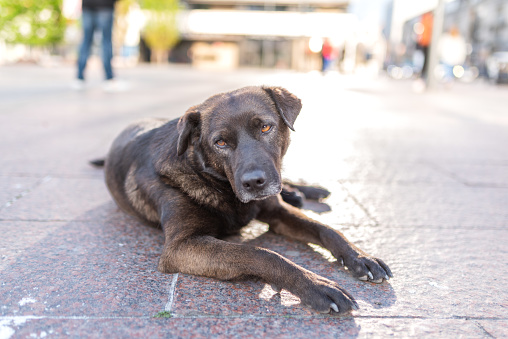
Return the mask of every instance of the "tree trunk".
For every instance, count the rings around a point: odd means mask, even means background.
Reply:
[[[153,50],[152,53],[151,61],[154,63],[158,64],[167,63],[168,61],[169,52],[166,50]]]

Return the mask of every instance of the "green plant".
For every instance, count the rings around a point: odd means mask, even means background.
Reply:
[[[33,46],[43,46],[57,43],[63,40],[65,29],[65,20],[61,13],[61,4],[62,0],[0,0],[0,38],[9,43],[18,43]]]
[[[148,46],[152,49],[153,59],[159,63],[166,58],[168,51],[179,41],[179,33],[177,27],[176,17],[178,12],[178,0],[143,0],[141,3],[142,8],[146,10],[147,14],[147,20],[143,35]]]
[[[177,12],[179,8],[179,1],[177,0],[140,0],[140,4],[143,9],[151,10],[157,12]]]
[[[171,318],[172,316],[170,312],[168,311],[160,311],[162,312],[158,312],[155,316],[154,314],[154,318]]]

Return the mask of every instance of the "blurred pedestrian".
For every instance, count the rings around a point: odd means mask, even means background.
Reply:
[[[467,52],[466,40],[461,36],[457,26],[452,26],[448,33],[444,33],[441,37],[439,42],[438,49],[441,64],[444,68],[444,80],[448,83],[453,80],[455,76],[453,70],[455,66],[462,66],[466,60]]]
[[[322,64],[322,72],[324,73],[329,70],[332,64],[335,55],[334,50],[334,49],[328,38],[325,38],[323,42],[322,49],[321,48]]]
[[[125,35],[123,41],[122,52],[122,56],[126,64],[132,66],[138,62],[139,56],[140,34],[141,30],[145,23],[145,17],[138,3],[134,1],[134,3],[130,5],[127,13],[125,17],[126,24],[127,28],[126,27]]]
[[[429,51],[429,47],[431,42],[432,36],[433,18],[433,14],[430,12],[422,15],[419,25],[420,29],[417,36],[417,47],[422,51],[423,55],[423,64],[421,72],[421,78],[426,80],[428,72]]]
[[[82,43],[80,47],[78,61],[77,65],[78,69],[77,79],[73,88],[80,89],[84,87],[84,73],[90,53],[95,31],[100,31],[102,36],[101,46],[102,52],[102,61],[105,73],[105,79],[104,90],[115,90],[114,76],[111,63],[113,54],[112,45],[112,34],[114,18],[114,8],[116,0],[82,0],[82,17],[83,39]]]

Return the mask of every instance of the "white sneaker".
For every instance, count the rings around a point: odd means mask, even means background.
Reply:
[[[71,84],[71,88],[74,90],[83,90],[85,87],[85,81],[81,79],[75,79]]]
[[[129,88],[128,87],[127,83],[113,79],[109,80],[106,80],[103,84],[103,90],[106,92],[120,92],[125,91]]]

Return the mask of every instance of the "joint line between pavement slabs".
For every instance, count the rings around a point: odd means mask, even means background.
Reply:
[[[171,310],[173,305],[176,287],[176,285],[178,278],[179,274],[177,273],[173,275],[171,283],[169,290],[169,298],[165,306],[165,311],[170,312],[171,312]]]
[[[306,315],[276,315],[272,314],[264,315],[252,315],[238,314],[232,315],[210,314],[209,315],[203,314],[204,315],[178,316],[178,318],[187,319],[236,319],[240,318],[251,319],[271,319],[275,318],[298,319],[350,319],[396,319],[419,320],[455,320],[460,321],[462,320],[474,322],[476,326],[483,330],[487,334],[491,335],[478,321],[507,321],[508,318],[502,317],[491,317],[447,316],[427,317],[429,316],[361,316],[357,315],[353,316],[332,316],[324,314]],[[0,316],[0,331],[3,324],[13,323],[18,325],[33,320],[42,320],[46,319],[59,320],[111,320],[134,319],[154,319],[154,316],[88,316],[84,315],[54,316],[47,315],[43,316],[27,315],[29,316],[10,316]]]
[[[52,177],[48,175],[39,180],[31,187],[24,190],[6,203],[5,202],[4,206],[0,206],[0,208],[5,207],[9,207],[14,204],[14,203],[28,194],[39,186],[45,183],[51,181]]]

